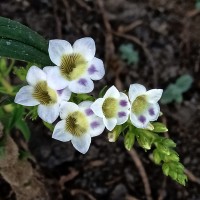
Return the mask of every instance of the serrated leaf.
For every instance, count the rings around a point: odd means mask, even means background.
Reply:
[[[152,124],[154,128],[152,131],[158,133],[163,133],[168,131],[168,130],[165,124],[158,122],[152,122]]]
[[[135,136],[133,132],[132,131],[128,131],[125,136],[124,141],[125,148],[129,151],[131,150],[134,144],[135,140]]]

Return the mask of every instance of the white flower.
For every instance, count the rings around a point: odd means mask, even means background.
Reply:
[[[109,131],[113,130],[116,125],[120,125],[124,123],[128,120],[129,114],[130,110],[129,112],[130,104],[127,95],[121,92],[119,92],[115,86],[112,86],[112,87],[108,89],[103,98],[100,98],[95,101],[91,106],[91,108],[96,115],[104,119],[103,120],[103,121],[106,127]]]
[[[70,102],[65,102],[61,104],[60,111],[60,117],[62,120],[57,123],[53,132],[52,138],[65,142],[71,140],[72,144],[74,147],[76,149],[80,152],[84,154],[88,151],[91,141],[91,137],[97,136],[101,134],[104,130],[105,127],[101,118],[97,117],[90,108],[92,102],[88,101],[84,101],[78,105],[74,103]]]
[[[146,88],[142,85],[138,84],[131,84],[129,90],[129,97],[131,104],[131,106],[130,119],[134,126],[136,126],[138,128],[145,128],[147,127],[149,122],[151,121],[155,121],[158,119],[160,111],[160,108],[157,102],[158,102],[162,95],[163,90],[161,89],[154,89],[147,91],[146,92]]]
[[[47,73],[49,78],[54,80],[54,84],[56,84],[56,89],[62,89],[67,86],[72,92],[77,93],[87,93],[91,92],[94,88],[94,84],[92,80],[100,80],[104,76],[105,72],[104,66],[102,60],[98,59],[99,58],[94,57],[96,49],[94,41],[92,38],[88,37],[76,40],[72,47],[68,41],[62,40],[54,39],[56,40],[50,40],[49,45],[49,50],[48,48],[50,58],[56,66],[52,67],[48,67]]]
[[[26,79],[29,85],[25,86],[20,89],[16,95],[14,102],[25,106],[34,106],[38,105],[38,114],[41,119],[49,123],[53,123],[57,118],[59,115],[59,105],[62,100],[68,101],[71,95],[71,91],[67,88],[66,88],[62,90],[55,90],[52,83],[50,88],[49,84],[49,80],[50,82],[51,80],[47,78],[47,74],[42,70],[36,66],[32,66],[29,70],[27,74]]]

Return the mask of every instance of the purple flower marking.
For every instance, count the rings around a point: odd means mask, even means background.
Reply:
[[[87,80],[83,78],[79,79],[78,83],[83,86],[86,86],[87,82]]]
[[[93,121],[90,125],[92,129],[94,129],[98,127],[100,125],[99,122],[95,121]]]
[[[64,89],[60,89],[62,90],[57,90],[57,92],[59,96],[62,95]]]
[[[93,115],[93,111],[89,108],[85,110],[86,115],[89,116]]]
[[[121,118],[126,116],[126,113],[124,112],[118,112],[118,116]]]
[[[149,113],[151,116],[155,115],[154,109],[152,108],[149,109]]]
[[[89,74],[95,74],[93,73],[97,72],[97,70],[94,65],[91,65],[88,70]]]
[[[140,122],[144,124],[146,122],[146,118],[142,115],[138,118]]]
[[[122,100],[121,99],[120,104],[122,107],[126,107],[128,103],[126,100]]]

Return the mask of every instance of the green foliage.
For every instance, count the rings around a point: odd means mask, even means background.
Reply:
[[[107,84],[106,86],[102,87],[104,88],[100,90],[102,91],[99,92],[99,96],[97,97],[102,98],[106,92],[108,88]]]
[[[163,133],[168,131],[168,130],[165,124],[158,122],[154,122],[152,123],[153,127],[153,130],[151,131],[158,133]]]
[[[137,64],[139,60],[139,56],[137,51],[135,49],[134,51],[134,46],[131,44],[122,44],[119,48],[120,54],[122,59],[126,60],[129,65],[132,64]]]
[[[136,139],[139,146],[143,148],[145,151],[148,150],[152,149],[152,147],[154,147],[153,154],[153,160],[155,164],[162,165],[163,173],[168,176],[169,176],[174,180],[183,185],[185,185],[186,181],[187,181],[187,177],[184,173],[184,168],[180,161],[178,153],[172,148],[176,147],[176,143],[172,140],[159,135],[162,133],[168,131],[167,127],[163,124],[159,122],[155,122],[151,124],[154,128],[153,130],[141,129],[135,127],[129,122],[127,122],[124,129],[119,126],[112,131],[112,138],[111,136],[112,141],[110,142],[112,142],[116,141],[119,136],[121,132],[124,132],[124,145],[127,150],[130,150],[133,146],[135,142],[135,138]]]
[[[115,142],[118,138],[120,134],[121,134],[123,130],[123,126],[119,125],[115,126],[115,127],[112,131],[108,133],[108,138],[109,142]]]
[[[78,94],[72,93],[71,98],[70,96],[70,101],[71,101],[77,104],[81,103],[83,101],[94,101],[94,97],[88,94]]]
[[[178,78],[174,84],[169,84],[165,91],[164,92],[161,101],[161,103],[165,104],[172,103],[170,102],[174,101],[178,103],[181,103],[183,101],[183,97],[182,94],[190,89],[191,85],[192,85],[193,79],[190,75],[182,75],[182,76]]]
[[[200,0],[196,0],[195,7],[197,10],[200,10]]]
[[[126,149],[130,151],[134,144],[135,140],[135,136],[131,130],[129,130],[126,134],[124,140],[124,144]]]
[[[43,123],[45,126],[46,127],[52,132],[53,132],[55,126],[52,124],[46,123],[48,122],[43,121]]]
[[[21,81],[25,81],[26,80],[26,76],[28,71],[28,69],[23,67],[14,67],[14,73]]]
[[[35,63],[39,65],[47,66],[52,64],[48,55],[48,42],[41,36],[27,27],[21,24],[20,23],[6,18],[0,17],[0,56],[11,58],[28,62]]]

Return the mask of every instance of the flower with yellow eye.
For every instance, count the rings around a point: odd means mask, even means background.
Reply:
[[[129,114],[130,110],[129,112],[130,104],[127,95],[121,92],[119,92],[115,86],[112,86],[112,87],[108,89],[103,98],[100,98],[95,101],[91,106],[91,108],[96,115],[104,119],[103,120],[103,121],[106,127],[109,131],[113,130],[116,125],[120,125],[124,123],[128,120]]]
[[[61,104],[60,111],[60,117],[62,120],[57,123],[54,129],[53,133],[52,138],[56,139],[60,141],[66,142],[71,140],[72,144],[76,150],[77,149],[80,152],[84,154],[88,151],[91,141],[91,137],[94,137],[99,135],[104,131],[105,127],[101,118],[97,117],[94,113],[90,108],[92,102],[88,101],[84,101],[78,105],[74,103],[70,102],[64,102]]]
[[[131,119],[132,124],[138,128],[146,128],[149,122],[152,121],[156,121],[158,118],[159,117],[160,109],[158,102],[162,95],[163,90],[161,89],[154,89],[147,91],[146,92],[146,88],[142,85],[138,84],[131,84],[129,90],[129,97],[131,104],[130,121]]]
[[[25,86],[24,86],[20,89],[16,95],[14,102],[25,106],[34,106],[38,105],[38,114],[41,119],[49,123],[53,122],[58,118],[59,114],[59,108],[61,101],[68,101],[71,95],[71,91],[67,88],[65,88],[62,90],[56,90],[51,82],[51,88],[49,85],[49,81],[51,81],[51,80],[47,78],[47,74],[42,70],[36,66],[32,66],[29,70],[27,74],[26,79],[29,85]]]
[[[49,45],[49,55],[51,60],[56,66],[46,68],[46,71],[50,79],[53,80],[52,84],[56,85],[56,90],[62,89],[68,86],[71,91],[75,93],[87,93],[91,92],[94,88],[94,84],[92,80],[100,80],[104,76],[105,72],[104,66],[102,60],[98,59],[99,58],[94,57],[96,49],[94,41],[92,38],[88,37],[76,40],[72,47],[68,41],[62,40],[54,39],[56,40],[50,40]]]

